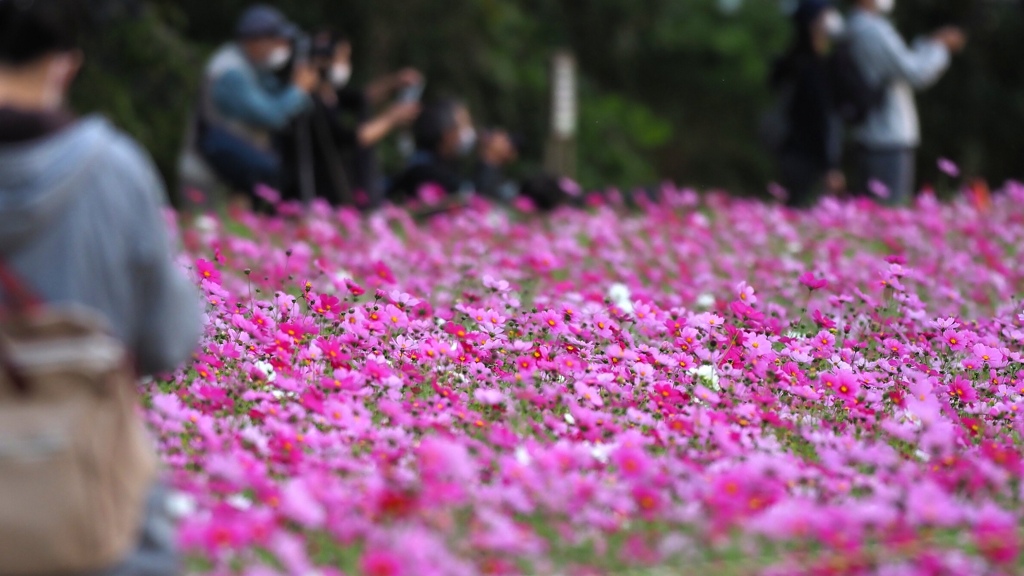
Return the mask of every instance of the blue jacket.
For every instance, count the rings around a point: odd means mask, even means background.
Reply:
[[[269,148],[271,134],[286,127],[290,121],[310,106],[311,101],[307,94],[295,86],[283,84],[269,71],[259,69],[251,63],[237,44],[231,43],[224,46],[214,54],[206,68],[203,84],[202,105],[203,118],[206,123],[223,128],[262,148]]]

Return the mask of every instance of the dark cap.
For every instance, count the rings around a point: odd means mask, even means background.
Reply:
[[[258,5],[247,8],[238,21],[235,34],[238,39],[268,38],[291,38],[294,34],[295,28],[281,12],[275,8],[265,5]]]

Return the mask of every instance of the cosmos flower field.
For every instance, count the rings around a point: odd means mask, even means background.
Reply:
[[[1021,574],[1024,420],[1024,186],[1010,184],[986,204],[963,198],[945,204],[925,196],[911,209],[884,209],[868,201],[828,201],[809,212],[666,187],[659,199],[629,210],[611,200],[545,215],[502,211],[480,203],[419,222],[398,208],[365,217],[319,205],[306,217],[285,205],[280,216],[206,217],[180,231],[187,252],[181,257],[208,302],[205,338],[192,366],[153,384],[144,400],[171,482],[182,493],[180,539],[193,573],[408,576],[496,574],[815,574]]]

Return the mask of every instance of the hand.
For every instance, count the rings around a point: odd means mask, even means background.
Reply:
[[[335,87],[327,82],[320,82],[316,90],[316,94],[318,99],[329,108],[333,108],[338,102],[338,96]]]
[[[509,135],[504,131],[498,130],[485,135],[481,140],[480,154],[481,160],[487,164],[494,166],[502,166],[515,160],[517,155],[516,150]]]
[[[292,81],[297,87],[305,92],[310,93],[316,88],[320,81],[320,77],[315,68],[307,64],[300,64],[295,67]]]
[[[417,69],[409,67],[398,71],[394,75],[394,84],[398,89],[416,85],[424,83],[424,75]]]
[[[940,29],[933,34],[933,39],[947,47],[948,50],[955,53],[963,50],[967,41],[966,36],[960,28],[953,26],[949,26]]]
[[[840,194],[845,191],[846,185],[846,178],[842,171],[836,169],[832,169],[826,175],[826,187],[829,192],[833,194]]]
[[[411,102],[407,103],[398,103],[393,105],[388,109],[387,114],[394,125],[399,126],[407,125],[416,120],[421,112],[421,107],[420,103]]]

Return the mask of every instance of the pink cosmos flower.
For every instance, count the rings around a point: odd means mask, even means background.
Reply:
[[[219,284],[221,280],[221,275],[220,273],[212,262],[200,258],[196,260],[196,272],[200,278],[215,284]]]
[[[745,336],[744,347],[753,355],[759,357],[768,355],[773,353],[772,343],[764,334],[756,333],[747,333]]]
[[[1006,365],[1006,359],[1004,355],[999,349],[985,345],[977,342],[972,348],[972,358],[979,364],[984,364],[993,368],[1001,368]]]
[[[757,303],[757,298],[753,288],[748,285],[744,280],[736,288],[738,299],[747,305],[751,306]]]
[[[384,550],[368,550],[361,559],[360,566],[362,574],[369,576],[402,576],[407,573],[403,564],[398,557]]]
[[[575,181],[568,177],[564,177],[559,180],[560,188],[568,195],[574,197],[580,197],[583,193],[582,187]]]
[[[447,193],[443,187],[435,183],[428,183],[421,186],[417,192],[417,198],[427,206],[437,206],[447,195]]]
[[[868,191],[879,198],[886,199],[890,197],[890,191],[886,185],[880,181],[874,179],[869,181],[868,186]]]
[[[777,183],[773,182],[768,184],[767,190],[770,196],[780,202],[784,202],[788,199],[789,195],[788,191],[781,185]]]
[[[505,397],[504,393],[496,389],[490,389],[478,388],[473,392],[475,400],[485,405],[492,406],[501,404],[505,401]]]
[[[951,350],[956,351],[960,351],[965,349],[968,343],[967,336],[951,328],[945,330],[942,334],[942,339],[947,343]]]
[[[812,272],[807,272],[799,277],[798,281],[812,291],[822,289],[828,286],[827,280],[815,278]]]
[[[960,169],[954,162],[946,158],[939,158],[937,161],[937,165],[940,171],[952,178],[957,178],[960,174]]]
[[[950,386],[948,390],[950,397],[961,402],[968,403],[976,401],[978,397],[976,392],[969,380],[960,375],[958,375]]]
[[[255,184],[254,193],[257,197],[262,199],[272,205],[278,205],[281,201],[281,194],[275,189],[264,184]]]
[[[618,469],[620,474],[625,478],[635,480],[647,477],[651,471],[652,465],[649,458],[642,448],[636,447],[625,446],[619,448],[612,453],[611,462]]]

